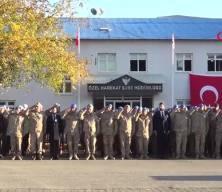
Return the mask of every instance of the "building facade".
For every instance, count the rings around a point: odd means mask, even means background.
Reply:
[[[72,86],[69,79],[65,79],[63,88],[59,94],[53,92],[46,88],[42,88],[37,83],[32,82],[23,89],[17,89],[11,88],[7,90],[2,90],[0,97],[0,104],[15,105],[25,103],[30,105],[39,100],[46,108],[57,102],[61,104],[62,108],[68,107],[72,103],[78,103],[78,96],[80,99],[80,106],[83,107],[92,102],[97,110],[105,105],[112,103],[115,109],[122,105],[126,104],[150,107],[156,107],[160,101],[164,101],[166,106],[170,107],[174,104],[189,104],[190,100],[189,73],[213,75],[222,75],[222,43],[220,40],[220,31],[222,31],[222,19],[195,18],[191,17],[176,16],[151,19],[91,19],[87,20],[87,26],[81,27],[81,47],[80,58],[87,58],[89,72],[90,76],[86,79],[82,80],[80,84],[80,89],[76,86]],[[76,22],[67,21],[63,20],[65,32],[75,39],[75,30]],[[174,33],[175,49],[171,38]],[[73,46],[73,51],[77,51],[77,48]]]

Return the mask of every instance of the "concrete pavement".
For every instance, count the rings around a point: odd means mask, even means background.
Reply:
[[[25,160],[23,161],[0,161],[0,191],[8,191],[6,192],[17,191],[27,192],[34,191],[39,191],[78,192],[76,191],[85,192],[138,192],[136,191],[162,192],[222,192],[222,160],[148,160],[144,161],[136,160],[130,160],[120,161],[122,160],[108,161],[101,160],[93,161],[70,161],[66,160],[52,161],[48,160],[38,161],[31,161]]]

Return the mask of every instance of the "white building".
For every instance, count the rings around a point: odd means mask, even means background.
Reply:
[[[96,18],[87,20],[87,25],[81,27],[81,57],[88,58],[90,77],[81,82],[80,97],[81,107],[85,106],[89,103],[93,103],[97,109],[102,107],[111,102],[115,107],[128,103],[133,106],[137,105],[151,107],[157,106],[160,101],[164,101],[168,107],[174,104],[188,104],[190,99],[189,76],[189,72],[200,74],[222,74],[222,42],[219,41],[222,28],[222,19],[197,18],[180,16],[173,16],[171,17],[163,17],[151,19],[98,19]],[[72,103],[78,103],[78,89],[72,89],[71,83],[67,80],[62,94],[57,94],[45,88],[41,88],[35,81],[26,86],[29,88],[19,89],[11,89],[2,91],[0,98],[0,104],[16,104],[26,103],[30,105],[38,101],[42,102],[46,108],[57,102],[63,107],[67,107]],[[64,30],[75,39],[75,29],[76,23],[64,20]],[[172,33],[175,37],[175,64],[172,66]],[[174,85],[173,104],[172,101],[172,76]]]

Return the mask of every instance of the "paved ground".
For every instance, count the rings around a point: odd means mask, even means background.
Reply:
[[[194,160],[149,160],[145,161],[133,160],[127,160],[123,161],[119,160],[111,161],[104,161],[100,160],[94,161],[69,161],[65,160],[55,161],[27,161],[6,161],[0,161],[0,191],[9,192],[13,191],[20,192],[38,192],[42,191],[47,192],[72,192],[140,192],[144,191],[149,192],[222,192],[222,160],[204,160],[200,161]]]

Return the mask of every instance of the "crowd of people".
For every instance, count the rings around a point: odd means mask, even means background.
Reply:
[[[47,157],[52,160],[56,160],[62,157],[71,160],[103,158],[105,160],[124,159],[173,158],[177,159],[194,158],[198,159],[211,158],[221,159],[222,131],[222,112],[219,105],[212,107],[203,105],[192,107],[188,110],[186,106],[175,106],[171,109],[165,109],[164,103],[160,103],[158,108],[154,110],[150,110],[146,108],[135,107],[131,109],[128,104],[113,111],[113,105],[109,105],[98,111],[94,111],[93,105],[89,104],[85,108],[78,110],[75,104],[62,111],[60,109],[60,105],[56,104],[47,110],[43,110],[43,106],[39,102],[30,107],[26,104],[18,106],[14,109],[10,109],[4,106],[0,108],[0,156],[2,159],[7,158],[22,160],[23,158],[30,157],[34,160],[40,160]],[[64,152],[67,151],[67,158]],[[80,148],[83,153],[80,153]]]

